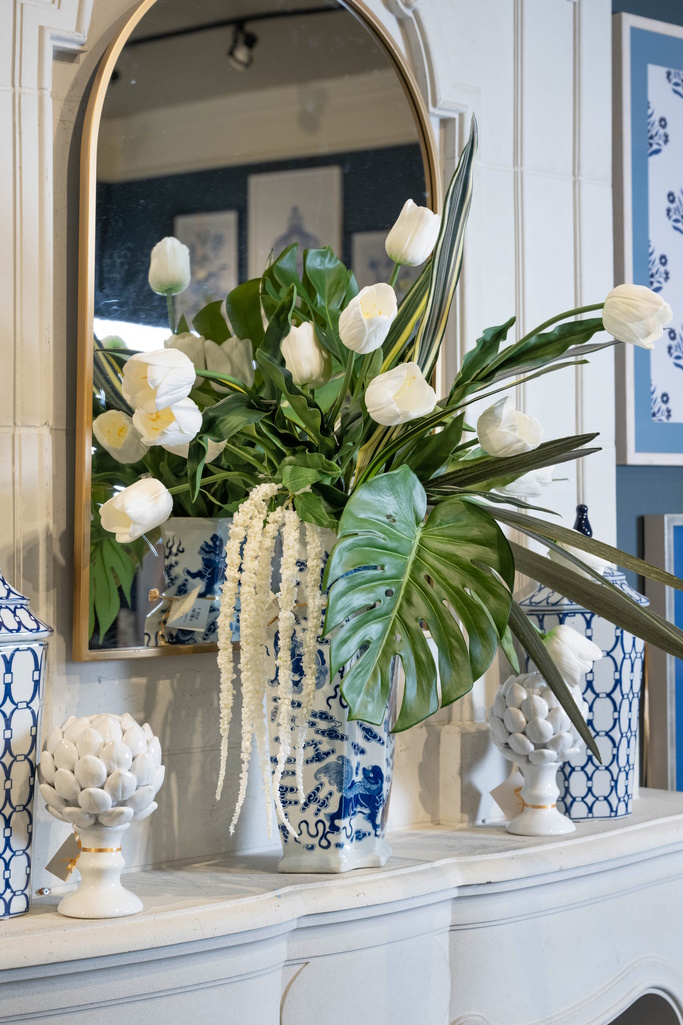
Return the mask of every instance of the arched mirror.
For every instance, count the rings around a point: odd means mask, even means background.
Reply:
[[[215,358],[252,359],[237,343],[249,335],[239,320],[239,304],[225,300],[239,284],[261,276],[269,258],[296,242],[299,265],[304,251],[329,245],[362,285],[388,279],[390,268],[383,240],[407,198],[438,208],[438,173],[428,115],[409,68],[376,19],[356,0],[146,0],[104,55],[89,103],[82,150],[79,363],[74,657],[84,659],[205,651],[215,639],[216,564],[220,561],[232,498],[228,484],[217,494],[203,476],[195,496],[177,495],[169,523],[126,544],[102,529],[98,511],[104,501],[150,470],[148,459],[169,484],[188,479],[188,460],[181,447],[133,451],[121,445],[118,415],[131,413],[122,397],[116,351],[162,349],[172,330],[208,338]],[[163,238],[174,237],[189,248],[192,281],[183,292],[167,298],[153,291],[148,280],[151,249]],[[229,446],[215,458],[229,467]],[[406,272],[398,288],[411,284]]]

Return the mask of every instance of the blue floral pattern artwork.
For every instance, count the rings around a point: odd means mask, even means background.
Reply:
[[[683,280],[683,104],[683,70],[647,64],[647,128],[648,158],[647,163],[648,201],[648,283],[651,288],[669,302],[676,313],[679,303],[676,286]],[[683,369],[683,328],[678,332],[671,325],[661,342],[648,354],[650,367],[650,423],[655,424],[683,423],[683,374],[676,372]]]
[[[665,116],[657,117],[651,103],[648,100],[648,156],[652,157],[662,152],[662,150],[669,142],[669,135],[667,129],[668,122]]]

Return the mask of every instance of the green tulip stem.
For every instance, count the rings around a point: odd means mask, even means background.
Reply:
[[[328,416],[327,422],[333,430],[340,410],[349,388],[355,360],[355,353],[349,349],[349,358],[346,367],[342,385],[336,400]]]
[[[600,310],[604,307],[604,302],[599,303],[573,309],[562,313],[551,318],[523,336],[515,345],[519,346],[530,338],[539,334],[557,322],[570,319],[584,313]]]
[[[233,471],[225,471],[203,477],[201,482],[202,487],[215,482],[232,478],[239,476]],[[191,484],[185,483],[168,489],[170,495],[181,494],[190,490]]]
[[[166,298],[170,332],[174,334],[176,329],[175,324],[175,314],[173,302],[173,295],[170,293],[166,293]]]
[[[393,288],[395,285],[399,272],[401,268],[401,264],[395,263],[391,273],[389,281],[389,285]]]
[[[372,359],[373,353],[371,352],[364,355],[362,361],[355,387],[353,391],[352,399],[357,398],[361,391]]]

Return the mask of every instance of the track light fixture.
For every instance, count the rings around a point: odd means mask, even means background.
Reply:
[[[232,43],[227,53],[228,59],[231,65],[235,70],[242,71],[247,69],[252,65],[254,57],[253,51],[258,41],[258,37],[254,33],[247,31],[244,23],[239,23],[234,26]]]

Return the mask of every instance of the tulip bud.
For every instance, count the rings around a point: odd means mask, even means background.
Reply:
[[[120,543],[131,542],[166,521],[171,514],[173,506],[173,498],[164,485],[155,478],[147,477],[141,479],[118,493],[100,507],[100,520],[104,529],[115,534]]]
[[[477,420],[477,432],[480,445],[489,456],[507,457],[530,451],[538,447],[542,440],[543,430],[538,420],[515,409],[511,397],[507,396],[485,410]]]
[[[331,357],[318,341],[313,324],[305,320],[299,327],[293,325],[281,344],[281,349],[287,370],[291,373],[293,382],[298,386],[308,385],[312,388],[320,387],[329,379],[331,371]]]
[[[188,288],[191,278],[189,248],[174,237],[165,237],[152,248],[148,278],[150,286],[155,293],[167,295],[173,295],[181,293]]]
[[[515,480],[495,488],[496,493],[522,499],[540,497],[545,489],[553,480],[554,466],[549,466],[527,472]]]
[[[140,352],[128,359],[123,369],[122,391],[128,403],[137,409],[151,412],[173,405],[188,396],[195,382],[195,372],[193,363],[186,354],[175,348],[169,348],[148,352]]]
[[[664,327],[671,321],[673,316],[671,307],[662,297],[645,286],[630,284],[621,284],[613,289],[606,298],[603,310],[603,326],[616,340],[653,350],[655,342],[662,336]]]
[[[175,349],[185,354],[191,361],[195,368],[202,370],[206,369],[205,351],[205,341],[203,337],[189,332],[178,334],[171,334],[164,342],[164,347],[168,349]],[[200,379],[195,378],[195,385],[200,384]]]
[[[578,686],[584,673],[590,671],[594,662],[602,658],[603,654],[601,648],[596,644],[570,627],[564,624],[555,627],[546,634],[543,641],[549,654],[568,686]]]
[[[384,282],[371,286],[366,286],[353,298],[342,312],[339,319],[339,334],[343,345],[357,353],[364,354],[372,352],[381,346],[386,338],[391,325],[397,313],[397,302],[395,293],[392,287]]]
[[[435,213],[428,208],[417,206],[412,199],[408,199],[386,239],[385,246],[387,254],[394,262],[402,265],[417,266],[425,262],[433,250],[437,240],[441,223],[440,215]]]
[[[115,459],[122,464],[131,464],[139,461],[146,454],[146,448],[131,418],[126,414],[117,410],[108,410],[95,418],[92,425],[93,433],[98,443]]]
[[[171,406],[149,413],[138,409],[133,417],[133,423],[141,435],[143,443],[147,446],[163,445],[178,446],[186,444],[193,440],[201,428],[202,422],[202,414],[195,402],[189,398],[185,398]]]
[[[435,391],[424,378],[418,364],[412,362],[400,365],[374,378],[367,387],[365,394],[365,401],[368,414],[377,422],[386,426],[393,426],[429,414],[434,409],[437,400]]]
[[[607,569],[614,565],[603,559],[598,556],[561,542],[558,542],[558,546],[577,558],[578,558],[589,567],[602,576]],[[555,550],[551,549],[547,553],[550,560],[565,566],[581,576],[591,579],[593,579],[589,573],[581,569],[576,565],[565,558]]]
[[[216,442],[207,438],[207,448],[206,463],[211,463],[222,453],[228,441]],[[162,446],[165,450],[182,458],[188,459],[189,453],[189,442],[181,445],[171,445],[163,444]]]

